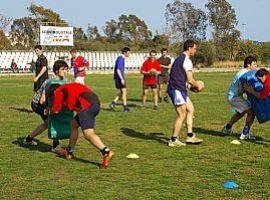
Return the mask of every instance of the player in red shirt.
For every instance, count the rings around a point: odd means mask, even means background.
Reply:
[[[89,69],[89,61],[88,61],[82,56],[77,56],[77,51],[75,50],[71,50],[70,52],[72,56],[71,63],[71,67],[73,67],[74,73],[74,78],[76,83],[80,83],[84,85],[84,80],[86,76],[86,69]]]
[[[64,107],[71,111],[75,111],[77,114],[71,122],[72,133],[71,134],[68,147],[66,152],[63,152],[68,160],[74,157],[73,154],[78,136],[78,127],[81,126],[85,139],[92,143],[95,147],[99,149],[104,157],[103,163],[100,165],[100,169],[107,167],[111,158],[115,154],[107,148],[100,139],[94,132],[95,117],[99,114],[100,108],[100,102],[98,97],[95,93],[85,86],[81,84],[77,83],[73,83],[69,84],[65,84],[59,87],[51,85],[49,96],[53,96],[53,104],[51,110],[52,113],[57,113],[61,111]]]
[[[158,53],[154,50],[153,49],[150,53],[150,57],[144,62],[142,67],[141,68],[141,74],[145,75],[144,76],[143,79],[143,85],[142,104],[142,108],[145,108],[145,104],[147,99],[148,88],[149,89],[151,90],[153,94],[154,104],[154,110],[158,110],[159,108],[158,102],[157,83],[158,85],[157,79],[157,75],[161,73],[162,68],[161,68],[160,64],[156,58],[157,54]]]
[[[258,70],[255,75],[263,84],[263,88],[261,92],[259,93],[258,93],[250,86],[245,85],[245,90],[250,93],[257,97],[257,98],[264,99],[268,97],[270,92],[270,75],[268,70],[264,68],[262,68]]]

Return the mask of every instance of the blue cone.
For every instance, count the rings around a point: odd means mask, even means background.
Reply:
[[[237,185],[236,183],[232,181],[228,181],[224,183],[223,186],[224,187],[228,189],[233,189],[238,187],[238,183]]]

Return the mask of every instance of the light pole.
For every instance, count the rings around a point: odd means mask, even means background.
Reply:
[[[242,24],[243,28],[243,41],[246,41],[247,37],[246,39],[246,25],[248,24],[244,23]]]

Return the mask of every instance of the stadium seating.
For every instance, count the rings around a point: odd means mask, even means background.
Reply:
[[[31,72],[31,62],[36,60],[37,58],[36,54],[32,51],[0,51],[0,73],[13,73],[10,66],[13,58],[16,63],[19,69],[14,72],[19,73],[24,73]],[[113,71],[115,61],[117,57],[121,53],[117,52],[97,52],[81,51],[77,53],[86,58],[90,62],[90,67],[89,71],[94,72],[112,73]],[[147,57],[148,53],[146,52],[132,52],[129,58],[126,59],[126,67],[128,72],[138,72],[142,64]],[[45,50],[44,55],[47,56],[49,69],[51,70],[54,62],[59,59],[65,59],[70,65],[70,56],[69,52],[55,52],[57,51],[47,52]],[[158,58],[160,55],[158,53]]]

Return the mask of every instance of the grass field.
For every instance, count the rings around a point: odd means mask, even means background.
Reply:
[[[107,170],[99,171],[98,164],[101,160],[101,156],[99,152],[85,141],[82,136],[79,138],[76,153],[77,159],[69,161],[58,157],[50,151],[51,142],[45,133],[38,137],[39,143],[38,147],[29,147],[22,145],[22,138],[28,134],[41,121],[38,116],[30,112],[30,103],[32,92],[32,76],[10,77],[0,77],[0,156],[0,199],[239,199],[270,199],[270,144],[269,123],[259,125],[256,121],[252,131],[258,139],[255,143],[246,141],[240,146],[229,144],[241,131],[243,120],[233,128],[237,135],[230,137],[222,137],[220,131],[231,115],[229,106],[225,100],[225,94],[233,74],[229,73],[200,73],[195,76],[206,83],[206,89],[200,94],[190,94],[196,109],[194,131],[205,141],[200,145],[193,146],[189,145],[182,148],[168,148],[166,144],[171,134],[171,128],[175,117],[175,113],[171,104],[162,104],[160,111],[152,111],[153,104],[149,102],[146,110],[140,110],[141,75],[128,75],[128,98],[132,109],[132,113],[123,113],[120,105],[116,113],[105,108],[111,101],[115,93],[111,75],[89,75],[86,82],[99,96],[102,102],[103,108],[97,119],[96,131],[107,145],[117,153]],[[232,180],[239,184],[239,188],[232,190],[223,189],[222,184],[228,180]],[[130,153],[136,153],[141,157],[136,160],[130,160],[125,157]],[[185,137],[185,128],[180,134]],[[66,145],[68,141],[62,141]]]

